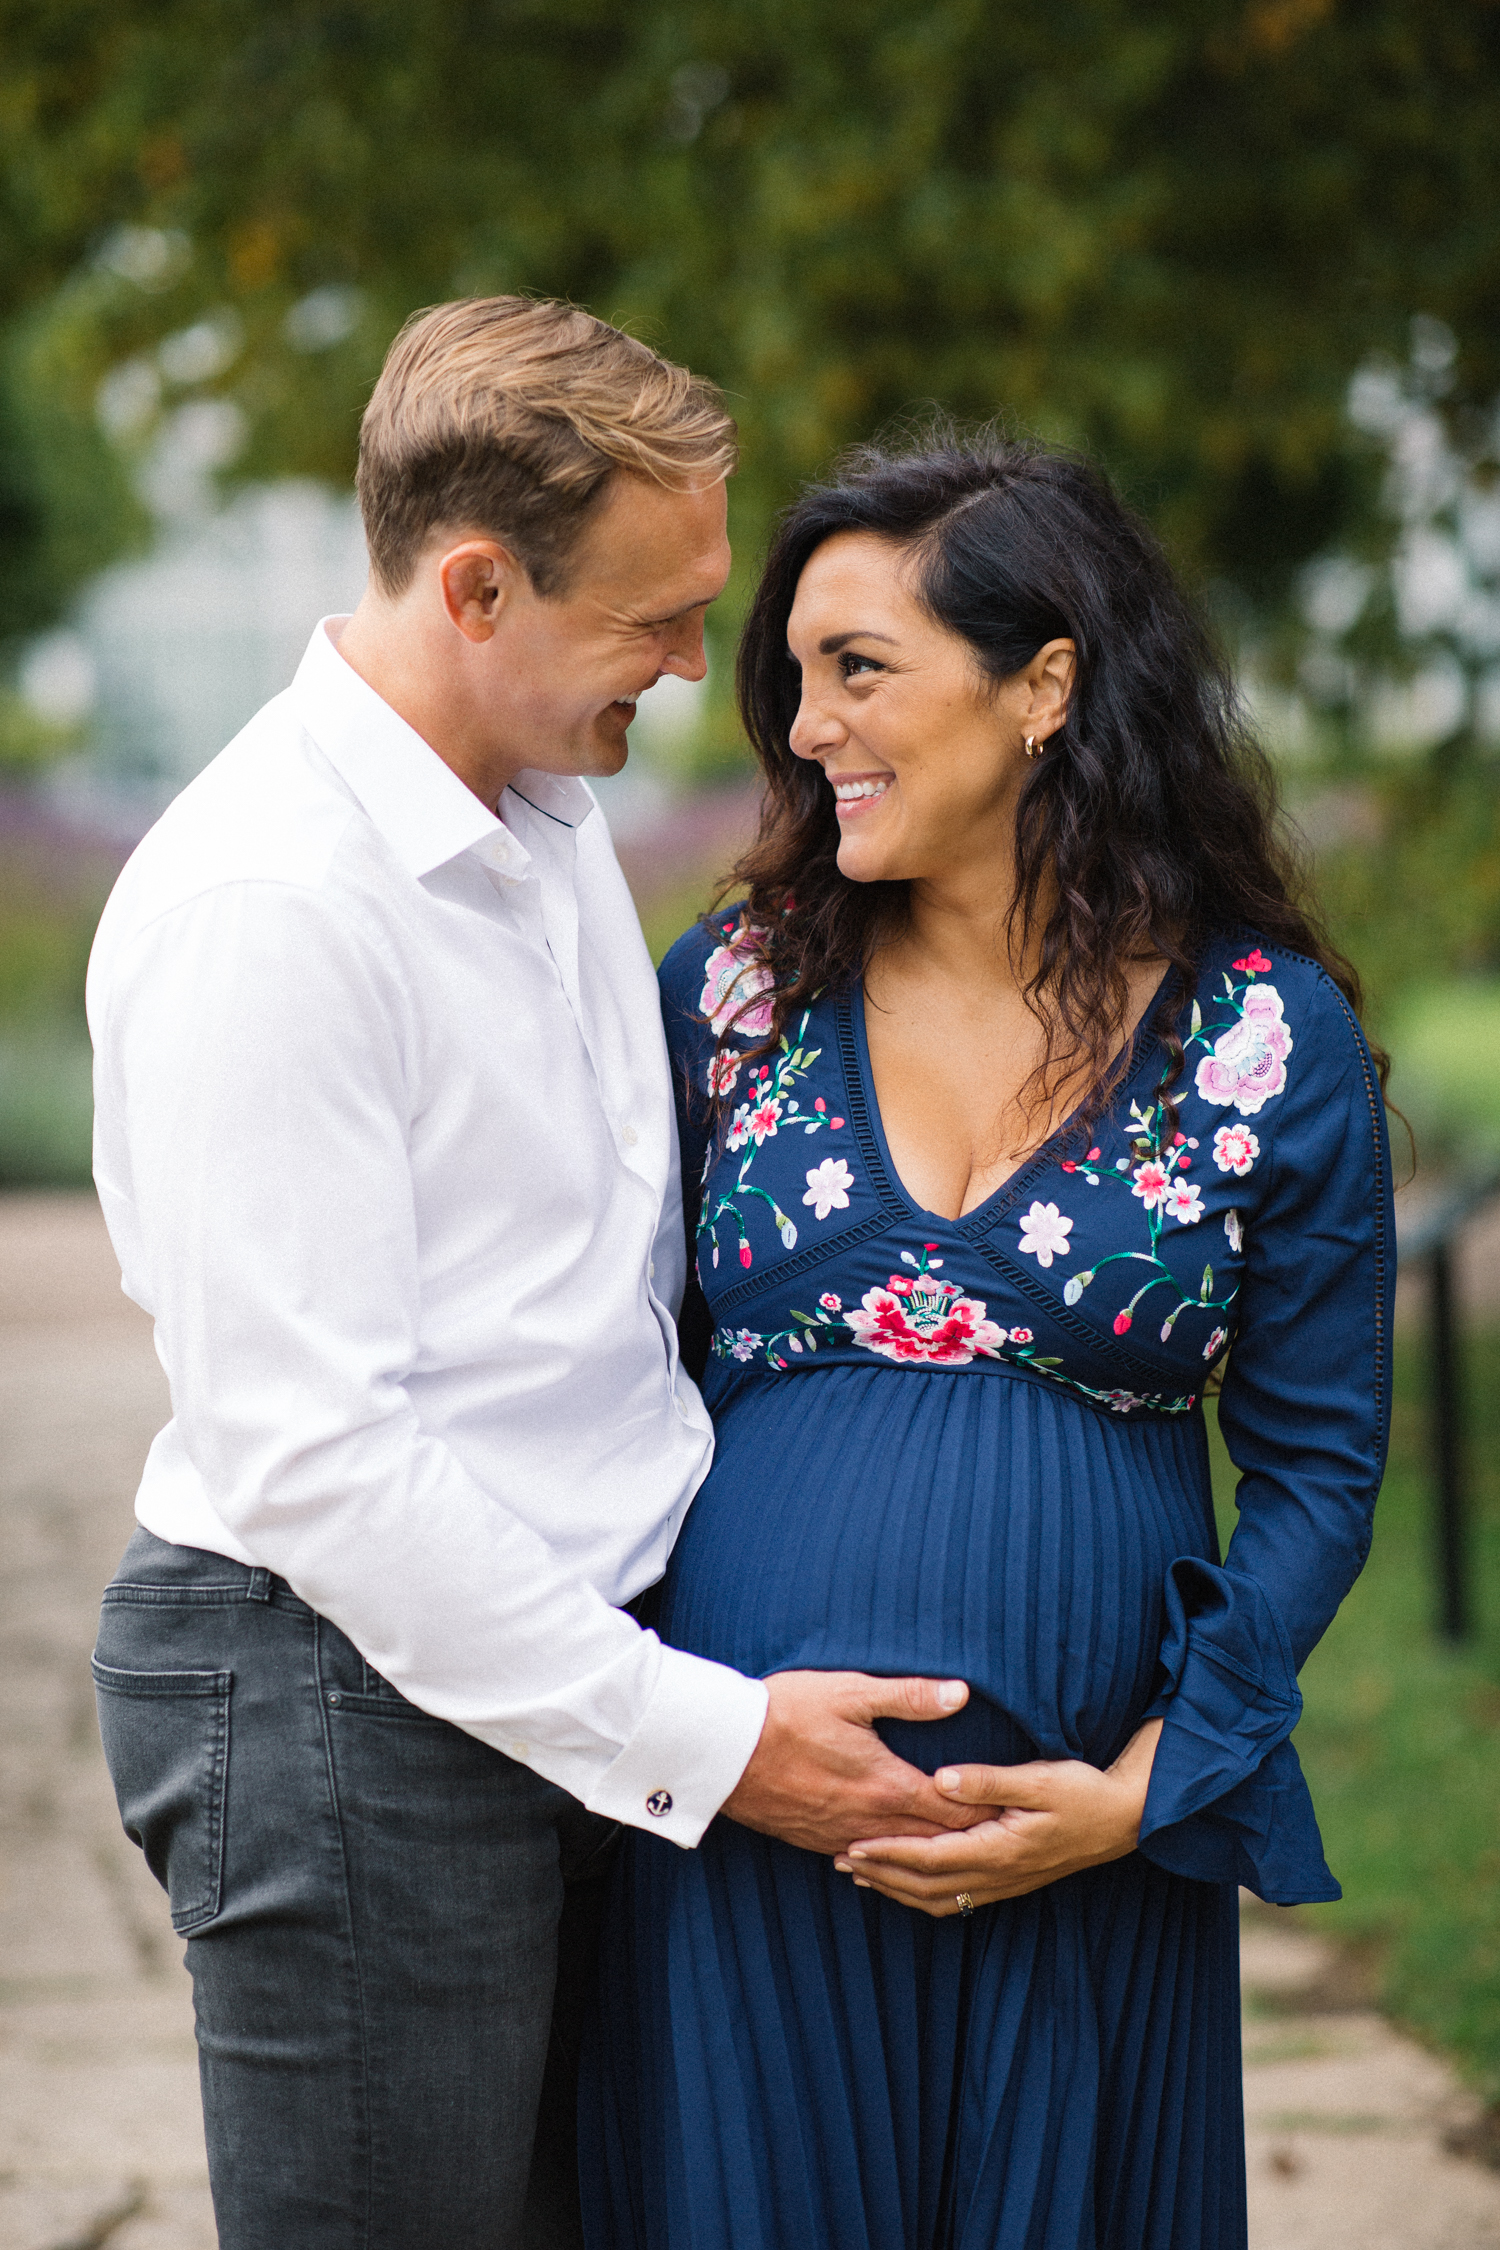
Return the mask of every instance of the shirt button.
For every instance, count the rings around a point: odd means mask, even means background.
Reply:
[[[631,1124],[627,1123],[622,1130],[621,1138],[626,1147],[636,1147],[639,1137],[636,1128]]]
[[[672,1810],[673,1800],[671,1793],[664,1789],[658,1789],[651,1793],[645,1800],[646,1809],[653,1818],[662,1818]]]
[[[508,1744],[508,1755],[515,1761],[524,1762],[529,1754],[529,1745],[523,1741],[516,1741]]]

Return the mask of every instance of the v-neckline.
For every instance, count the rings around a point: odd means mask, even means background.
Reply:
[[[842,1004],[850,1011],[854,1058],[876,1157],[889,1187],[919,1219],[934,1226],[969,1229],[1003,1204],[1047,1158],[1051,1150],[1072,1130],[1082,1104],[1078,1102],[1040,1144],[978,1205],[954,1218],[923,1206],[910,1191],[896,1166],[887,1137],[875,1084],[866,1023],[863,978],[847,994]],[[1143,1029],[1152,1019],[1175,971],[1168,965],[1126,1041],[1112,1059],[1111,1067],[1138,1046]],[[1120,1084],[1120,1096],[1132,1085],[1145,1060],[1146,1048],[1132,1060]]]

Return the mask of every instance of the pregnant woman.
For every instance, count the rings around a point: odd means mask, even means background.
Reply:
[[[967,1679],[970,1703],[951,1719],[881,1730],[973,1814],[969,1829],[932,1838],[860,1839],[831,1861],[720,1819],[695,1853],[640,1835],[626,1843],[582,2107],[590,2250],[1236,2250],[1245,2240],[1235,1886],[1281,1903],[1337,1897],[1293,1746],[1298,1672],[1364,1562],[1385,1448],[1394,1238],[1380,1076],[1356,1022],[1354,979],[1293,898],[1262,761],[1240,725],[1230,685],[1151,537],[1089,467],[1033,447],[938,440],[904,456],[865,455],[790,511],[773,550],[741,650],[741,707],[767,779],[762,834],[739,870],[747,900],[678,942],[662,971],[697,1255],[716,1461],[687,1518],[664,1589],[663,1638],[756,1675],[808,1666]],[[1239,1473],[1237,1530],[1219,1560],[1201,1394],[1221,1374],[1220,1426]]]

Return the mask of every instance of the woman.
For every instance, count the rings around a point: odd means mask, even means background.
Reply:
[[[663,1638],[757,1674],[808,1666],[967,1679],[971,1700],[953,1719],[881,1729],[975,1824],[932,1839],[866,1839],[832,1862],[719,1820],[695,1854],[633,1836],[620,1882],[584,2106],[585,2193],[594,2250],[1228,2250],[1245,2242],[1235,1885],[1279,1902],[1337,1897],[1294,1750],[1298,1669],[1363,1564],[1385,1451],[1393,1234],[1380,1076],[1356,1023],[1354,980],[1291,898],[1262,761],[1240,729],[1231,689],[1151,537],[1089,467],[1029,446],[938,441],[900,458],[867,453],[784,519],[742,645],[741,705],[768,787],[744,903],[679,941],[661,972],[696,1234],[717,1452],[664,1584]],[[1240,1473],[1238,1529],[1220,1566],[1200,1395],[1223,1367],[1220,1424]]]

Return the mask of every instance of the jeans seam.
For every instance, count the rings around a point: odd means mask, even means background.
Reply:
[[[363,1966],[357,1932],[327,1701],[323,1690],[322,1651],[323,1618],[313,1611],[313,1672],[323,1738],[326,1770],[342,1871],[344,1908],[353,1971],[359,2029],[360,2063],[360,2126],[363,2148],[365,2208],[363,2230],[365,2250],[371,2250],[374,2215],[374,2155],[371,2104],[371,2070]]]

